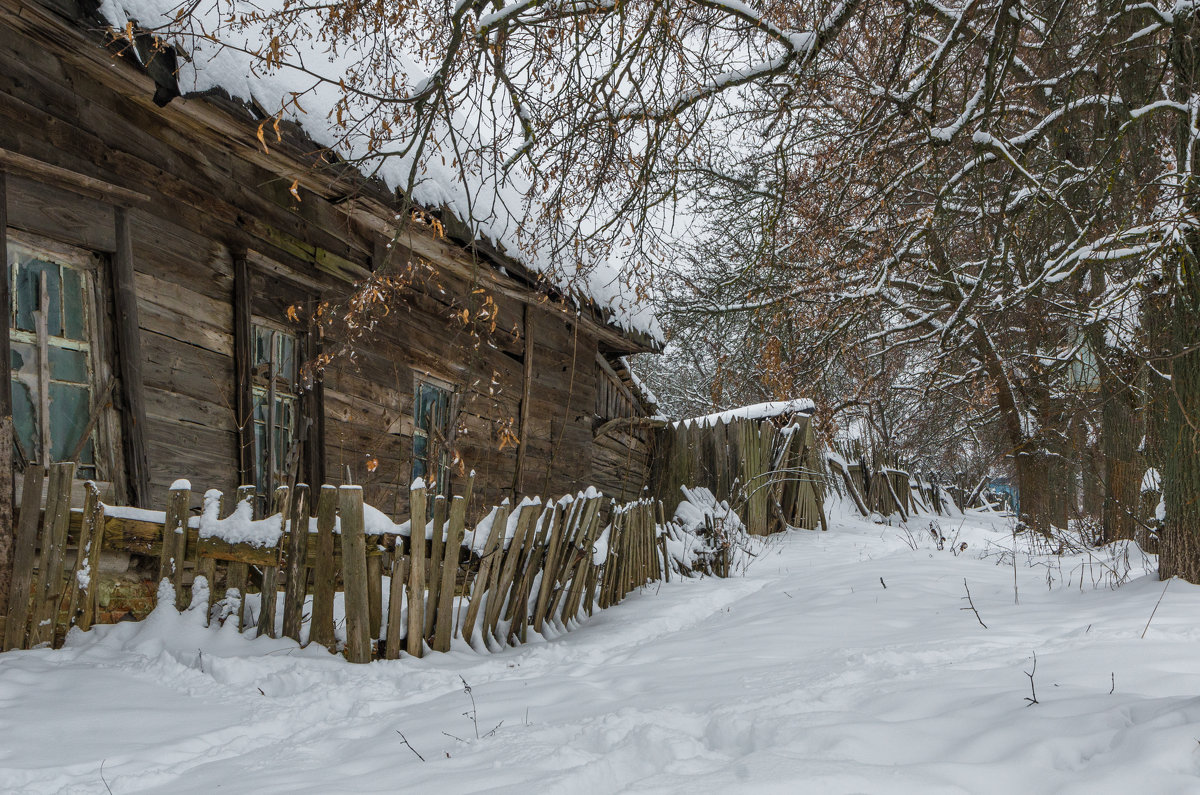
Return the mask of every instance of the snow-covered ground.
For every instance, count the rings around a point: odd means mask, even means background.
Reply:
[[[836,517],[828,533],[794,532],[778,537],[743,577],[674,582],[640,592],[567,633],[487,656],[467,650],[356,667],[319,650],[202,627],[199,616],[160,611],[141,624],[127,623],[72,637],[66,648],[0,654],[0,790],[7,792],[245,792],[482,791],[541,792],[672,791],[996,793],[1198,792],[1200,780],[1200,588],[1171,582],[1144,638],[1140,637],[1164,589],[1135,552],[1128,582],[1112,589],[1108,555],[1020,559],[1016,567],[999,549],[1013,543],[1004,519],[974,515],[941,525],[966,551],[938,550],[922,527],[912,532]],[[1027,700],[1036,651],[1036,705]],[[986,630],[967,607],[964,578]],[[1014,605],[1014,569],[1021,603]]]

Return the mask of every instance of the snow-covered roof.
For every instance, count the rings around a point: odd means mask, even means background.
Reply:
[[[624,283],[617,253],[569,269],[553,261],[550,252],[538,249],[521,227],[533,214],[526,202],[535,192],[527,175],[501,161],[465,166],[455,152],[435,146],[415,165],[419,178],[409,190],[409,178],[414,166],[412,154],[390,156],[382,160],[360,139],[348,139],[337,126],[338,80],[360,57],[353,44],[335,52],[323,51],[319,40],[312,43],[310,52],[302,52],[303,71],[285,64],[274,70],[262,70],[261,60],[235,49],[193,38],[179,44],[189,57],[179,60],[178,83],[183,94],[219,89],[234,97],[255,102],[264,109],[284,108],[284,118],[301,126],[316,144],[333,148],[342,143],[350,147],[338,154],[379,165],[376,175],[392,189],[404,190],[419,206],[451,212],[477,235],[547,280],[566,295],[602,310],[608,323],[621,330],[645,335],[661,345],[665,337],[648,301],[636,297]],[[101,0],[99,11],[114,28],[122,31],[130,21],[147,30],[160,29],[174,19],[180,8],[178,0]],[[478,141],[487,135],[487,119],[457,111],[444,132],[447,139]],[[218,3],[196,5],[192,11],[209,30],[217,29]],[[417,59],[398,56],[409,83],[418,84],[425,73]],[[244,32],[247,50],[259,49],[270,34],[250,29]],[[296,109],[293,100],[301,95],[304,113]],[[320,84],[313,74],[335,81]]]
[[[713,425],[719,422],[727,424],[735,419],[762,419],[797,413],[811,414],[815,409],[815,405],[811,399],[794,399],[786,401],[773,401],[750,405],[699,417],[682,420],[682,422],[704,425]]]

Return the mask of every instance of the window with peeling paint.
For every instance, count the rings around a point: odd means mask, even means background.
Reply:
[[[259,495],[270,495],[276,486],[286,484],[297,463],[296,433],[298,405],[298,339],[296,335],[255,320],[253,324],[252,351],[252,384],[255,460],[255,484]]]
[[[451,413],[452,391],[444,386],[422,378],[417,378],[414,390],[414,421],[412,479],[421,478],[425,480],[428,494],[449,495],[449,444]]]
[[[96,404],[96,368],[93,330],[95,257],[85,252],[57,248],[53,251],[10,238],[7,274],[10,288],[11,382],[12,386],[14,433],[26,460],[44,463],[71,460],[78,462],[77,477],[97,479],[97,413],[103,408]]]

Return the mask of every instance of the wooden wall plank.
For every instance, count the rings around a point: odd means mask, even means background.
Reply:
[[[134,276],[134,256],[130,231],[128,210],[119,207],[115,209],[116,250],[111,267],[117,361],[121,387],[121,430],[128,488],[129,504],[145,508],[150,506],[150,475],[146,436],[146,416],[143,391],[142,362],[138,299]]]

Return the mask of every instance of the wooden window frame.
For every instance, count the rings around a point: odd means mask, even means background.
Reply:
[[[304,334],[271,319],[251,315],[251,413],[249,424],[254,447],[253,454],[253,482],[263,496],[271,495],[278,485],[290,485],[290,470],[294,469],[300,482],[304,480],[299,448],[296,448],[297,459],[291,467],[287,459],[291,449],[297,445],[303,416],[304,400],[299,386],[300,366],[304,348]],[[255,346],[260,329],[271,333],[269,367],[273,367],[278,344],[276,335],[284,335],[292,340],[292,373],[261,373],[262,363],[255,367]],[[288,442],[280,472],[276,472],[275,462],[279,457],[274,430],[283,429]],[[277,406],[290,404],[292,423],[289,429],[278,422]],[[267,403],[266,417],[260,423],[254,410],[261,400]],[[264,427],[263,439],[267,449],[261,449],[257,430],[260,424]]]
[[[413,372],[413,391],[412,418],[413,422],[412,445],[413,452],[410,470],[410,482],[415,481],[418,476],[424,480],[428,490],[429,480],[429,453],[427,452],[423,465],[425,472],[417,474],[416,440],[420,434],[428,439],[428,433],[421,428],[421,418],[417,416],[420,392],[422,385],[426,385],[447,393],[444,441],[439,452],[445,461],[438,463],[438,470],[445,474],[440,483],[435,479],[436,490],[431,489],[427,491],[430,497],[438,495],[450,497],[453,474],[450,455],[453,444],[458,411],[459,390],[453,382],[424,372]]]
[[[7,233],[6,279],[11,280],[17,250],[23,250],[84,274],[86,324],[85,333],[88,338],[86,344],[63,338],[64,344],[54,346],[87,351],[88,382],[90,411],[96,415],[87,434],[93,438],[95,475],[90,478],[103,486],[112,486],[117,493],[124,490],[124,465],[120,419],[112,400],[116,385],[113,361],[110,273],[112,265],[104,254],[27,232],[9,229]],[[10,290],[10,339],[36,345],[31,333],[12,329],[11,309],[16,293]],[[41,461],[41,451],[23,451],[28,461]],[[14,432],[14,454],[19,449]]]

